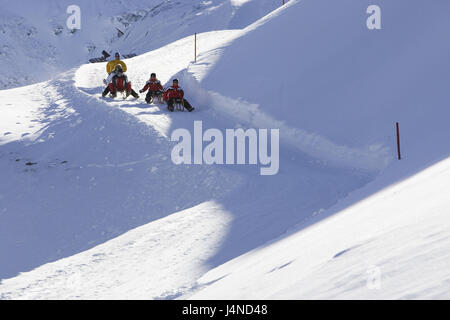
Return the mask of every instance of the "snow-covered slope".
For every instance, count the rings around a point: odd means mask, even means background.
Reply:
[[[244,28],[280,5],[270,0],[252,0],[248,1],[236,0],[217,0],[213,1],[193,0],[99,0],[94,1],[84,0],[75,2],[81,9],[81,29],[75,31],[69,30],[66,23],[70,15],[66,12],[68,7],[74,4],[71,0],[58,0],[42,1],[22,0],[13,2],[5,0],[0,0],[0,63],[2,67],[2,76],[0,80],[0,89],[15,87],[49,79],[58,73],[86,62],[91,58],[100,57],[103,49],[111,53],[119,51],[124,54],[131,53],[141,54],[192,34],[215,30]],[[125,33],[119,38],[117,28]]]
[[[189,298],[196,299],[450,299],[450,220],[448,214],[450,210],[450,160],[446,159],[410,178],[386,189],[341,211],[341,209],[362,195],[357,193],[336,208],[330,210],[339,212],[322,222],[310,221],[308,226],[298,226],[299,230],[212,270],[200,279],[198,286],[201,290]],[[397,164],[378,180],[390,179],[391,171],[399,169]],[[365,191],[376,189],[376,184],[367,187]]]
[[[450,73],[443,57],[450,52],[450,48],[435,31],[450,29],[445,13],[449,3],[420,1],[405,15],[406,1],[379,1],[383,11],[383,31],[369,31],[365,28],[366,8],[370,2],[294,0],[243,30],[216,31],[199,34],[199,60],[192,64],[192,37],[185,38],[127,61],[129,77],[137,90],[154,71],[165,84],[178,76],[196,110],[192,113],[167,113],[163,107],[143,105],[142,100],[115,101],[100,99],[105,64],[81,66],[48,82],[0,92],[1,108],[8,117],[0,121],[0,169],[7,174],[0,188],[0,258],[0,279],[0,298],[354,298],[445,298],[449,287],[448,261],[447,177],[449,161],[433,164],[448,157],[446,128],[448,92],[443,89]],[[274,176],[260,176],[256,166],[175,166],[170,159],[170,133],[179,127],[193,131],[193,120],[202,120],[204,128],[280,128],[280,172]],[[401,121],[404,160],[394,161],[394,121]],[[244,9],[256,4],[251,1],[231,1]],[[370,290],[381,280],[381,290]],[[252,16],[244,12],[236,21]]]
[[[147,107],[142,101],[106,101],[100,98],[105,64],[94,64],[72,70],[59,79],[42,84],[0,92],[11,115],[8,122],[18,124],[9,127],[2,139],[2,165],[11,183],[1,185],[0,194],[7,200],[2,208],[0,255],[12,262],[1,266],[2,278],[10,277],[48,262],[64,258],[102,243],[140,225],[150,222],[145,228],[152,234],[157,229],[177,230],[188,227],[192,245],[211,250],[186,249],[184,267],[173,260],[181,253],[174,244],[183,239],[178,236],[171,241],[160,241],[157,249],[142,253],[143,247],[118,248],[129,242],[147,242],[147,233],[137,230],[95,248],[119,255],[117,259],[123,261],[121,272],[128,274],[138,266],[143,274],[153,274],[154,280],[138,288],[127,278],[101,278],[91,273],[92,281],[81,281],[82,298],[102,298],[106,293],[98,287],[107,287],[115,293],[108,297],[120,297],[120,288],[128,287],[126,297],[143,298],[173,297],[190,292],[196,280],[206,271],[265,243],[313,213],[331,205],[351,191],[366,183],[373,173],[354,171],[350,169],[329,169],[302,153],[282,148],[283,166],[277,175],[270,177],[260,176],[256,166],[175,166],[169,158],[173,143],[168,140],[174,128],[193,129],[193,120],[202,120],[204,128],[233,128],[237,123],[224,118],[206,105],[197,105],[194,113],[170,114],[156,106]],[[130,81],[142,86],[152,71],[156,71],[163,82],[182,72],[191,60],[192,36],[128,61]],[[60,277],[49,276],[73,265],[75,256],[39,268],[26,275],[2,282],[2,297],[65,298],[74,297],[73,287],[66,288]],[[204,42],[202,53],[230,43],[241,31],[224,31],[199,34],[199,41]],[[22,119],[31,116],[28,110],[20,110],[9,92],[28,97],[25,106],[40,98],[42,107],[33,109],[32,121],[38,123],[38,133],[28,124],[22,125]],[[176,270],[193,269],[189,276],[180,271],[154,274],[156,270],[128,256],[160,261],[159,266],[176,264]],[[95,264],[107,274],[117,267],[117,260],[95,258],[83,265]],[[184,220],[173,218],[172,214],[193,216],[186,227]],[[161,278],[172,278],[166,287],[161,284]],[[47,283],[33,281],[42,277],[50,278]],[[186,89],[187,98],[194,96],[193,91]],[[36,288],[31,290],[23,288],[24,283]]]

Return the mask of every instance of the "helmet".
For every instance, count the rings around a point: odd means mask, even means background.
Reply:
[[[123,69],[121,65],[119,64],[116,65],[114,70],[117,72],[123,72]]]
[[[120,53],[118,52],[116,52],[115,55],[115,57],[118,56],[120,57]]]
[[[151,73],[151,76],[149,77],[156,77],[156,74],[155,73]]]

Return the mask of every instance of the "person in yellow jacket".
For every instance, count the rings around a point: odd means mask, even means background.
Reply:
[[[106,71],[108,74],[108,76],[115,70],[116,66],[120,64],[122,67],[123,72],[125,72],[127,71],[127,67],[125,63],[124,62],[120,60],[120,54],[121,53],[117,52],[115,54],[115,59],[110,61],[106,64]],[[109,83],[106,83],[106,80],[104,80],[106,87],[103,92],[102,95],[104,97],[110,92]]]
[[[108,74],[108,75],[115,70],[116,65],[120,64],[122,66],[123,72],[127,72],[127,68],[126,64],[122,61],[120,59],[120,53],[116,52],[115,55],[115,59],[108,62],[106,66],[106,71]]]

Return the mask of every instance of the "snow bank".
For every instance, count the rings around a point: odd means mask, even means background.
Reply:
[[[241,37],[219,52],[214,51],[204,56],[205,61],[215,55],[215,63],[205,66],[201,56],[197,65],[191,65],[189,71],[204,90],[227,99],[207,99],[218,109],[224,109],[246,121],[252,120],[258,126],[263,118],[269,123],[286,129],[280,139],[286,138],[306,153],[318,156],[322,159],[364,163],[371,167],[375,163],[384,168],[396,155],[395,134],[395,121],[400,123],[402,139],[403,157],[416,160],[418,167],[450,154],[446,144],[450,137],[448,127],[450,92],[447,88],[450,81],[450,66],[447,62],[450,51],[450,43],[442,40],[442,32],[450,29],[450,22],[447,18],[450,2],[443,0],[434,1],[431,5],[425,1],[381,1],[377,3],[382,9],[382,30],[368,30],[366,26],[366,10],[371,1],[305,1],[292,1],[244,30]]]
[[[450,192],[450,160],[447,159],[398,184],[388,188],[318,223],[310,222],[310,227],[298,226],[301,231],[292,230],[290,234],[225,264],[209,272],[198,281],[199,292],[189,297],[193,299],[449,299],[450,259],[450,221],[448,217],[450,201],[446,195]]]

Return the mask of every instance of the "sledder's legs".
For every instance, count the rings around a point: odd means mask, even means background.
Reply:
[[[135,91],[134,89],[131,89],[131,94],[134,98],[138,99],[139,97],[139,96]],[[131,88],[131,85],[130,86]]]
[[[108,85],[104,90],[102,94],[102,97],[105,97],[110,91],[110,89]]]
[[[185,99],[183,99],[183,103],[184,107],[185,108],[190,112],[192,112],[195,108],[191,106],[189,102]]]
[[[162,92],[158,91],[148,91],[146,95],[145,101],[149,104],[153,102],[153,98],[157,98],[159,103],[161,103],[162,97]]]
[[[116,98],[117,96],[117,89],[114,83],[113,82],[108,85],[109,91],[110,93],[112,98]],[[106,89],[105,90],[106,92]]]
[[[181,99],[174,99],[172,98],[167,101],[168,108],[172,113],[174,110],[174,105],[176,102],[181,103],[183,103],[185,109],[186,109],[190,112],[192,112],[195,108],[191,106],[189,102],[185,99],[184,98],[181,102]]]
[[[150,102],[151,104],[153,99],[154,93],[153,91],[148,91],[145,98],[146,103],[150,104]]]
[[[131,87],[131,83],[129,82],[128,82],[124,85],[126,85],[126,97],[128,97],[131,93],[131,89],[132,91]]]
[[[116,87],[112,82],[108,85],[109,91],[110,92],[112,93],[110,94],[114,94],[112,95],[116,94]],[[105,90],[106,92],[106,89]]]
[[[112,97],[116,97],[117,95],[117,91],[121,92],[125,91],[125,98],[129,96],[131,94],[134,98],[138,99],[139,97],[139,95],[131,88],[131,84],[132,83],[128,82],[126,84],[126,90],[124,90],[123,86],[119,84],[118,88],[115,87],[113,83],[110,83],[108,87],[109,91],[110,92]],[[106,88],[104,92],[105,94],[106,90]]]
[[[139,97],[139,96],[135,91],[135,90],[131,88],[131,82],[127,82],[126,85],[126,96],[127,98],[130,94],[136,99],[140,98]]]
[[[174,99],[172,98],[167,101],[167,105],[168,109],[172,112],[174,111]]]
[[[150,91],[148,92],[147,93],[145,99],[146,103],[149,104],[152,102],[152,96]]]
[[[118,80],[115,76],[112,81],[109,85],[109,89],[112,95],[113,94],[117,91],[121,92],[124,91],[126,87],[126,91],[131,92],[131,83],[120,78]]]

